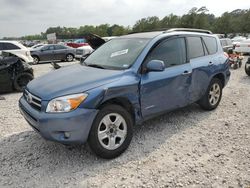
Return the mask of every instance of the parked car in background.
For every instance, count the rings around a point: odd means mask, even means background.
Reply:
[[[20,111],[31,126],[35,130],[46,139],[66,144],[81,144],[88,141],[91,148],[96,154],[104,158],[112,158],[116,157],[125,151],[131,142],[133,131],[133,126],[165,112],[180,108],[196,102],[205,110],[213,110],[219,105],[222,95],[222,91],[230,77],[228,58],[223,51],[219,39],[208,31],[184,28],[158,32],[138,33],[119,37],[104,44],[98,48],[81,63],[61,69],[38,78],[29,83],[19,102]]]
[[[88,42],[87,44],[86,39],[80,39],[76,40],[74,42],[70,42],[66,43],[66,45],[71,47],[74,48],[78,48],[84,46],[88,46]]]
[[[231,39],[234,47],[234,49],[236,45],[241,42],[246,40],[246,38],[241,36],[237,36]]]
[[[23,91],[24,87],[28,84],[29,80],[30,82],[33,78],[33,70],[31,66],[30,65],[19,58],[15,56],[9,52],[1,52],[0,57],[0,93],[2,93],[9,92],[14,90],[19,91]]]
[[[250,39],[246,39],[248,40],[245,40],[236,44],[235,48],[235,52],[240,53],[250,53]]]
[[[76,53],[75,57],[76,59],[80,59],[84,56],[92,53],[94,50],[90,45],[86,45],[88,46],[83,46],[76,49]]]
[[[226,38],[221,38],[220,41],[222,47],[224,52],[228,53],[231,49],[232,51],[234,47],[233,48],[233,44],[231,40],[232,39]]]
[[[5,52],[9,52],[13,55],[18,57],[22,60],[27,63],[33,63],[33,58],[32,58],[29,50],[19,42],[15,41],[0,41],[0,52],[5,51]]]
[[[96,49],[109,40],[106,38],[106,41],[105,39],[100,37],[100,36],[93,34],[88,34],[86,35],[85,36],[86,40],[88,43],[88,45],[86,46],[84,46],[77,48],[76,53],[76,58],[80,59],[85,56],[91,53]],[[111,38],[109,39],[110,41],[111,39]]]
[[[34,60],[34,64],[36,64],[40,62],[41,61],[55,61],[59,60],[64,61],[64,60],[70,62],[74,60],[75,56],[75,49],[71,48],[67,46],[56,44],[49,44],[33,49],[31,49],[31,56],[32,56]]]

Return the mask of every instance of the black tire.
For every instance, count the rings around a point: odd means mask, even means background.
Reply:
[[[34,55],[33,57],[32,55],[33,60],[33,64],[38,64],[40,60],[38,56]]]
[[[72,62],[74,59],[74,55],[70,54],[67,54],[66,57],[66,61],[68,62]]]
[[[247,64],[245,64],[245,71],[248,76],[250,76],[250,68],[247,68]]]
[[[210,83],[204,96],[200,99],[199,104],[202,109],[210,111],[211,110],[216,109],[219,104],[221,100],[223,87],[222,86],[222,82],[221,80],[217,78],[213,78]],[[214,99],[215,100],[214,103],[210,101],[211,97],[210,93],[213,88],[212,88],[215,84],[217,88],[218,86],[220,91],[218,98]]]
[[[102,108],[97,115],[94,121],[91,129],[90,132],[88,140],[89,145],[93,152],[100,157],[107,159],[111,159],[116,157],[123,153],[128,147],[132,139],[133,131],[133,121],[131,115],[122,107],[118,105],[114,105],[110,104],[112,105],[107,105]],[[122,143],[118,143],[118,145],[121,144],[118,148],[112,149],[114,150],[105,148],[105,144],[106,144],[104,141],[108,142],[106,146],[108,147],[110,140],[112,136],[108,136],[100,141],[98,136],[98,132],[100,135],[100,131],[108,132],[107,134],[111,134],[111,128],[103,123],[101,123],[104,119],[106,117],[109,115],[110,120],[112,115],[109,114],[117,114],[121,116],[125,122],[127,127],[122,129],[124,129],[126,133],[126,135],[124,139],[123,139]],[[99,129],[103,129],[102,126],[106,127],[105,131],[104,129],[99,131]],[[117,140],[117,138],[115,134],[115,145]],[[122,122],[119,126],[124,126]],[[114,123],[116,119],[114,121],[110,121]]]
[[[29,82],[30,81],[34,79],[32,78],[34,78],[32,74],[25,72],[19,74],[15,77],[13,85],[15,90],[21,92],[23,91],[25,87]]]

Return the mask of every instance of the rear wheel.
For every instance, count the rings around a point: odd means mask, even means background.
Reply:
[[[21,73],[16,76],[14,80],[14,88],[16,91],[20,91],[20,92],[24,90],[25,86],[34,78],[32,74],[25,72],[23,73]]]
[[[74,56],[71,54],[67,54],[66,57],[66,61],[68,62],[72,62],[74,60]]]
[[[221,80],[217,78],[213,78],[209,85],[209,86],[205,94],[201,99],[199,102],[200,107],[206,110],[212,110],[216,108],[219,104],[222,96],[222,84]]]
[[[103,158],[109,159],[117,157],[127,149],[131,141],[132,137],[132,128],[133,122],[131,116],[125,109],[120,106],[116,105],[108,105],[101,109],[97,115],[92,126],[89,137],[88,141],[91,149],[99,156]]]

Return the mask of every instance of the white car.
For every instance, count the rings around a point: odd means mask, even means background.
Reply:
[[[248,39],[246,40],[236,44],[235,48],[235,52],[242,53],[250,53],[250,39]]]
[[[0,52],[4,51],[5,52],[11,52],[11,54],[13,54],[23,60],[24,62],[29,63],[33,63],[33,58],[32,58],[29,50],[24,46],[20,43],[16,41],[0,41]]]
[[[76,49],[76,53],[75,57],[76,59],[80,59],[85,55],[92,53],[94,50],[90,45],[86,45],[86,46],[79,47]]]

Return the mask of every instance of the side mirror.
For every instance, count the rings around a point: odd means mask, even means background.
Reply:
[[[159,60],[152,60],[148,62],[146,68],[148,73],[149,72],[160,72],[165,70],[165,65],[163,61]]]

